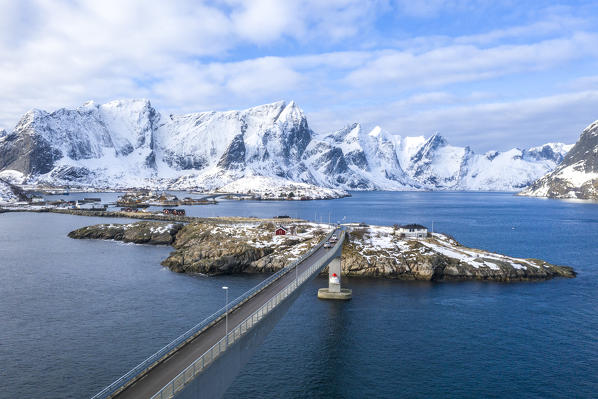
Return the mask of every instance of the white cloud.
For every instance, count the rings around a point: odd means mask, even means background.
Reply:
[[[384,1],[336,0],[287,0],[283,1],[273,0],[224,0],[227,4],[234,7],[231,16],[233,28],[240,37],[258,45],[262,45],[273,42],[282,37],[292,38],[300,42],[318,37],[333,42],[352,36],[369,26],[375,14],[377,7],[385,3]]]
[[[461,44],[467,44],[486,45],[495,43],[509,39],[513,39],[519,41],[523,39],[540,38],[550,35],[562,35],[563,32],[576,31],[586,27],[587,21],[580,18],[558,16],[550,16],[545,20],[537,21],[531,24],[516,26],[500,29],[495,29],[489,32],[478,34],[462,36],[455,39],[455,42]]]
[[[281,99],[294,99],[313,116],[312,126],[327,131],[353,121],[375,124],[406,134],[427,134],[438,129],[450,137],[482,143],[474,130],[504,137],[517,137],[527,130],[529,137],[539,138],[548,119],[565,135],[565,124],[576,127],[587,122],[595,98],[587,91],[594,88],[595,78],[590,76],[598,57],[598,35],[592,30],[594,21],[564,12],[541,12],[546,17],[456,37],[435,34],[411,37],[398,26],[378,27],[380,15],[392,9],[387,1],[334,0],[326,1],[215,0],[207,3],[188,0],[92,1],[0,0],[0,127],[11,128],[22,114],[33,107],[51,110],[64,106],[74,107],[89,99],[101,102],[117,98],[148,97],[160,111],[176,113],[247,107]],[[449,11],[455,13],[480,5],[484,1],[440,1],[395,3],[395,10],[424,19]],[[535,79],[542,73],[563,76],[563,82]],[[504,104],[503,116],[495,119],[491,104]],[[563,101],[562,110],[545,99],[554,97]],[[537,82],[524,94],[519,82]],[[523,97],[531,99],[520,103],[512,99]],[[563,89],[573,91],[566,95],[560,94]],[[520,77],[518,82],[503,82]],[[515,104],[511,112],[507,104]]]
[[[302,82],[303,77],[289,66],[282,58],[267,57],[257,59],[230,63],[190,64],[177,64],[170,70],[165,73],[165,78],[153,86],[154,98],[159,106],[174,111],[179,110],[190,112],[211,109],[229,109],[231,104],[237,104],[241,107],[247,107],[261,102],[265,98],[283,99]]]
[[[226,106],[226,98],[244,96],[246,101],[228,102],[228,106],[247,105],[248,101],[267,101],[271,95],[284,96],[302,80],[302,76],[280,57],[245,56],[238,62],[217,61],[232,56],[237,59],[236,49],[254,42],[261,46],[292,39],[299,42],[305,39],[336,41],[355,34],[361,28],[369,24],[377,2],[372,2],[365,6],[357,0],[313,1],[221,1],[206,3],[188,0],[162,1],[155,0],[122,2],[117,0],[68,2],[42,0],[17,2],[0,0],[0,86],[2,90],[0,101],[0,126],[12,126],[20,115],[32,107],[53,109],[63,106],[73,106],[91,98],[102,101],[117,97],[131,97],[148,96],[165,106],[175,109],[202,106]]]
[[[419,0],[415,1],[411,0],[395,0],[396,7],[403,13],[409,16],[424,18],[433,17],[443,12],[448,12],[461,11],[473,8],[480,8],[485,5],[491,4],[493,2],[482,0]]]
[[[236,2],[239,8],[233,12],[231,17],[235,28],[239,35],[246,38],[255,43],[261,44],[270,42],[284,34],[293,35],[301,34],[304,28],[301,20],[295,17],[299,11],[297,3],[291,2],[287,3],[275,0],[256,0],[252,2]]]
[[[372,54],[372,58],[362,66],[357,68],[347,76],[347,82],[353,86],[359,87],[381,85],[394,90],[400,90],[417,86],[436,86],[459,82],[487,79],[503,75],[544,69],[576,59],[588,56],[595,57],[598,53],[598,34],[577,33],[568,38],[553,39],[530,44],[496,46],[489,48],[480,48],[473,45],[451,45],[437,48],[420,54],[411,51],[387,50]]]

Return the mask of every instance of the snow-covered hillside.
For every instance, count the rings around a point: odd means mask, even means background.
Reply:
[[[515,149],[502,153],[475,154],[471,149],[451,146],[439,134],[427,139],[423,137],[403,137],[391,134],[378,127],[366,130],[359,124],[353,124],[330,134],[317,134],[312,131],[302,110],[293,102],[276,102],[239,111],[193,113],[186,115],[162,115],[146,100],[119,100],[102,105],[89,102],[76,109],[61,109],[51,113],[34,109],[25,114],[14,129],[0,136],[0,171],[16,171],[23,174],[27,183],[108,188],[136,187],[211,190],[226,188],[243,192],[255,183],[276,191],[286,190],[290,184],[304,183],[319,188],[318,196],[327,197],[330,192],[322,188],[345,190],[402,190],[425,189],[490,190],[517,190],[554,168],[569,148],[562,144],[551,144],[526,150]]]
[[[5,182],[1,180],[0,181],[0,204],[3,203],[10,203],[18,201],[18,197],[14,194],[10,186]]]
[[[312,171],[320,180],[332,186],[337,185],[348,189],[391,190],[421,189],[436,190],[468,190],[515,191],[531,183],[538,177],[554,169],[572,146],[559,143],[551,143],[528,149],[514,149],[504,152],[491,151],[485,154],[476,154],[468,147],[458,147],[450,145],[444,138],[437,134],[427,139],[423,137],[402,137],[398,135],[392,135],[378,127],[366,132],[359,124],[353,124],[334,133],[312,141],[306,152]]]
[[[457,147],[449,145],[444,138],[438,135],[434,135],[423,144],[410,160],[410,165],[407,171],[411,177],[426,187],[432,189],[481,190],[513,191],[526,186],[538,176],[554,169],[571,147],[560,143],[550,143],[543,146],[524,150],[515,148],[504,152],[490,151],[484,154],[476,154],[468,147]]]
[[[226,193],[247,193],[265,199],[278,199],[299,200],[308,198],[311,199],[331,199],[345,196],[346,194],[343,190],[320,187],[305,183],[292,182],[286,179],[273,177],[255,176],[246,176],[224,186],[218,190]]]
[[[556,169],[536,181],[520,194],[520,195],[559,198],[598,199],[598,121],[596,121],[583,130],[578,141],[570,150]]]

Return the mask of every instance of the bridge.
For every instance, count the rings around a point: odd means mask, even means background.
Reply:
[[[246,362],[297,297],[307,282],[319,274],[324,267],[329,266],[329,287],[317,295],[323,299],[350,299],[350,290],[341,289],[340,279],[341,271],[340,257],[345,234],[344,228],[337,228],[329,233],[324,240],[294,261],[195,326],[98,393],[92,399],[116,398],[120,399],[135,398],[165,399],[175,397],[183,399],[221,397]],[[338,238],[332,247],[325,242],[334,241]]]
[[[199,198],[202,200],[207,200],[205,201],[211,200],[215,200],[218,198],[226,197],[231,198],[235,197],[238,198],[248,198],[253,197],[249,194],[229,193],[221,192],[223,193],[212,193],[208,194],[203,197]]]

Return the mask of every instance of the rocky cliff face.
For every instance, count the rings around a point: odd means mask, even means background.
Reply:
[[[0,179],[0,203],[13,203],[19,200],[18,196],[14,193],[12,188],[10,184]]]
[[[298,227],[298,235],[274,236],[275,225],[271,223],[264,223],[257,225],[238,224],[228,225],[218,225],[202,223],[193,223],[184,227],[179,233],[173,245],[175,250],[162,264],[177,272],[198,273],[210,275],[221,274],[244,273],[272,272],[282,269],[288,263],[318,243],[324,236],[324,232],[315,225],[311,224],[304,224]]]
[[[240,111],[206,112],[164,117],[146,100],[119,100],[100,105],[89,102],[76,109],[61,109],[51,113],[33,110],[24,115],[13,131],[0,133],[0,171],[21,172],[30,184],[69,185],[102,188],[140,187],[182,189],[218,189],[242,179],[258,176],[270,179],[269,186],[275,187],[281,180],[343,190],[403,190],[426,189],[479,190],[517,190],[553,169],[569,148],[561,144],[551,144],[527,150],[515,149],[501,153],[475,154],[471,149],[451,146],[440,135],[429,138],[392,135],[378,127],[367,129],[356,123],[330,134],[316,134],[310,129],[303,111],[293,102],[277,102]]]
[[[31,125],[35,115],[32,113],[25,117],[17,127],[15,132],[7,134],[0,138],[0,170],[15,170],[28,175],[37,175],[50,172],[54,166],[54,162],[63,157],[62,153],[59,149],[53,148],[49,142],[42,136],[36,135]]]
[[[178,224],[159,222],[144,222],[129,224],[104,224],[85,227],[69,232],[68,237],[76,239],[95,239],[114,240],[139,244],[164,245],[171,245],[175,239],[176,235],[183,226],[182,224]]]
[[[425,239],[409,240],[398,238],[391,227],[371,226],[372,227],[354,229],[344,245],[342,257],[342,269],[344,274],[348,276],[373,277],[382,277],[405,280],[429,280],[433,281],[450,280],[471,280],[516,281],[546,279],[554,277],[575,277],[575,272],[569,267],[552,265],[541,260],[516,258],[465,247],[446,235],[434,234]]]
[[[514,191],[528,185],[538,176],[555,168],[571,146],[558,143],[551,143],[528,149],[512,149],[504,152],[492,151],[482,154],[478,154],[468,147],[457,147],[450,145],[442,136],[434,135],[420,145],[412,155],[406,154],[402,157],[409,159],[409,165],[406,170],[410,177],[429,189],[478,190]]]
[[[97,225],[80,229],[68,234],[73,238],[93,238],[122,240],[131,242],[160,244],[171,243],[175,249],[162,264],[175,272],[200,273],[209,275],[239,273],[273,272],[281,269],[322,240],[325,234],[321,226],[309,223],[296,223],[297,235],[273,236],[275,225],[267,221],[261,223],[233,222],[228,223],[219,220],[214,222],[196,221],[184,226],[154,222],[143,222],[126,225]],[[575,277],[575,272],[569,267],[552,265],[539,259],[521,259],[464,247],[451,238],[441,234],[434,234],[425,239],[408,240],[397,237],[391,227],[372,226],[353,229],[343,247],[342,258],[343,276],[378,277],[407,280],[475,280],[514,281],[546,279],[556,277]]]
[[[582,133],[577,143],[573,146],[556,169],[536,181],[529,187],[520,194],[522,195],[561,198],[598,199],[598,120],[586,128]]]
[[[220,219],[207,222],[196,221],[186,225],[160,222],[140,222],[129,224],[103,224],[85,227],[69,233],[69,237],[77,239],[106,239],[143,244],[172,245],[175,250],[161,263],[174,271],[182,273],[197,273],[211,275],[241,273],[250,273],[273,272],[281,269],[322,240],[325,234],[320,225],[309,223],[296,223],[296,235],[274,236],[275,225],[271,222],[228,222]]]

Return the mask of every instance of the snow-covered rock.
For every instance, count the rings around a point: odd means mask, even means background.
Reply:
[[[428,237],[415,239],[403,238],[392,227],[382,226],[351,227],[342,255],[342,274],[348,276],[383,277],[407,280],[475,280],[498,281],[516,281],[542,279],[557,277],[575,277],[576,273],[571,267],[553,265],[538,259],[528,259],[518,258],[463,246],[447,235],[435,233],[427,235]]]
[[[415,154],[411,156],[407,171],[411,177],[421,183],[425,188],[432,189],[511,191],[515,191],[530,184],[537,177],[555,168],[566,153],[572,147],[559,143],[553,143],[525,150],[513,149],[504,152],[490,151],[484,154],[476,154],[470,147],[456,147],[448,144],[444,138],[436,134],[421,145]]]
[[[354,124],[322,137],[318,137],[310,143],[305,155],[306,164],[310,166],[310,172],[320,184],[358,190],[405,190],[418,188],[418,184],[410,179],[405,173],[398,159],[392,136],[378,127],[368,131],[364,130],[360,124]]]
[[[76,109],[61,109],[51,113],[34,109],[26,113],[11,132],[0,134],[0,171],[22,174],[26,183],[94,188],[117,188],[140,187],[166,189],[218,190],[224,187],[240,191],[254,189],[253,184],[259,184],[255,177],[268,178],[269,189],[288,192],[290,184],[299,192],[301,182],[311,186],[304,190],[315,192],[313,186],[342,190],[407,190],[430,189],[481,190],[517,190],[554,168],[567,151],[567,146],[557,143],[524,150],[515,149],[502,153],[475,154],[470,148],[450,146],[439,134],[427,139],[423,137],[403,137],[391,134],[378,127],[366,130],[359,124],[353,124],[330,134],[317,134],[312,131],[302,110],[293,102],[276,102],[239,111],[209,112],[165,116],[156,111],[148,100],[117,100],[102,105],[89,102]],[[326,190],[318,189],[321,195],[327,197]]]
[[[8,183],[13,184],[21,184],[25,183],[26,179],[26,176],[21,172],[14,170],[5,170],[0,172],[0,180],[2,180]]]
[[[536,181],[526,189],[520,193],[521,195],[560,198],[598,199],[598,121],[595,121],[583,131],[578,141],[570,150],[556,169]]]
[[[18,201],[18,197],[14,194],[12,189],[8,183],[2,180],[0,180],[0,204],[5,203],[13,203]]]
[[[410,190],[415,189],[438,190],[470,190],[515,191],[531,183],[539,176],[555,168],[571,147],[560,143],[552,143],[524,150],[514,149],[504,152],[491,151],[485,154],[477,154],[468,147],[458,147],[450,145],[442,136],[436,134],[428,139],[421,137],[404,137],[389,134],[377,126],[368,132],[358,124],[354,124],[322,138],[316,137],[310,144],[305,153],[312,174],[320,184],[358,190]]]

